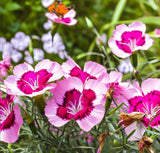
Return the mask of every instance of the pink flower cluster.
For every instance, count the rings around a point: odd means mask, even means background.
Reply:
[[[123,76],[121,72],[112,71],[108,73],[105,67],[95,62],[90,61],[86,62],[83,69],[78,65],[69,57],[68,60],[61,65],[48,59],[45,59],[40,62],[33,68],[30,64],[26,63],[20,64],[14,67],[13,71],[13,75],[8,76],[4,81],[4,85],[0,85],[1,88],[3,86],[7,89],[1,89],[8,93],[5,99],[0,98],[0,140],[9,143],[15,142],[18,138],[20,127],[23,123],[23,119],[22,119],[19,106],[14,101],[14,107],[12,107],[15,96],[22,96],[35,97],[43,94],[49,89],[54,97],[48,99],[44,111],[49,121],[53,126],[60,127],[66,124],[72,120],[74,120],[82,130],[88,132],[95,126],[101,122],[104,117],[105,113],[111,105],[106,103],[107,98],[112,101],[111,107],[115,107],[118,105],[123,104],[119,111],[127,113],[144,113],[144,118],[140,121],[135,121],[127,127],[125,127],[125,132],[128,134],[135,130],[134,134],[131,136],[130,140],[136,140],[142,137],[146,128],[150,127],[157,130],[160,130],[160,79],[156,79],[150,78],[142,82],[141,87],[136,81],[132,84],[129,82],[123,82],[122,79]],[[139,49],[147,50],[153,43],[153,40],[145,32],[145,25],[140,22],[134,22],[127,27],[125,24],[119,25],[113,33],[113,37],[109,41],[109,45],[113,53],[120,57],[124,58],[130,56],[135,51]],[[51,46],[45,50],[51,52],[54,50],[58,51],[59,46],[53,46],[54,42],[52,40],[50,32],[43,39],[45,48],[47,43]],[[11,65],[10,61],[7,57],[0,64],[1,71],[0,75],[6,76],[6,71]],[[64,47],[61,38],[57,32],[54,39],[57,39],[61,47]],[[66,19],[67,13],[63,19]],[[53,14],[50,15],[55,19]],[[74,24],[71,21],[70,24]],[[123,126],[123,120],[121,123]]]
[[[156,114],[160,113],[160,79],[148,79],[142,83],[142,87],[140,87],[136,81],[132,86],[127,82],[122,82],[122,73],[114,71],[107,73],[107,69],[101,65],[90,61],[85,63],[83,71],[70,57],[62,66],[55,62],[48,60],[44,60],[38,63],[34,68],[30,65],[26,63],[15,66],[13,70],[13,75],[8,76],[4,81],[4,84],[7,89],[7,93],[11,95],[27,96],[32,97],[43,94],[47,90],[51,90],[54,98],[52,98],[46,103],[45,114],[52,125],[59,127],[64,125],[73,119],[76,121],[80,128],[85,131],[89,131],[96,125],[102,121],[105,113],[105,109],[106,95],[110,94],[118,105],[124,102],[127,106],[123,108],[129,113],[134,112],[142,112],[146,115],[141,122],[146,127],[150,126],[155,129],[159,130],[160,117]],[[11,102],[1,99],[1,114],[0,118],[1,122],[1,140],[7,142],[12,142],[16,140],[20,127],[23,122],[19,111],[19,107],[15,106],[12,110]],[[10,139],[7,132],[11,132],[14,128],[15,130],[16,139],[10,141]],[[136,126],[135,122],[131,127],[126,127],[125,131],[128,133],[132,131]],[[139,139],[140,135],[137,130],[133,138],[133,139],[138,137]],[[144,130],[141,126],[139,128],[143,130],[141,134],[143,135]],[[63,81],[58,79],[64,76]],[[111,107],[116,107],[113,103]],[[18,112],[19,116],[15,116]],[[55,83],[56,80],[60,80]],[[4,132],[6,133],[4,137]]]
[[[104,106],[106,98],[106,94],[110,89],[111,87],[115,89],[114,97],[117,97],[117,92],[122,88],[127,88],[128,83],[121,83],[121,79],[122,75],[120,72],[113,72],[110,74],[108,74],[106,68],[101,65],[94,62],[86,62],[83,71],[70,57],[67,62],[63,63],[62,66],[55,62],[48,60],[44,60],[38,63],[34,68],[30,65],[26,63],[20,64],[14,67],[13,71],[13,75],[8,76],[4,81],[4,84],[7,89],[7,93],[11,95],[27,96],[32,97],[43,94],[47,90],[51,90],[53,94],[54,99],[50,99],[45,108],[45,114],[48,118],[51,124],[58,127],[62,126],[68,122],[73,119],[77,122],[81,129],[85,131],[89,131],[92,127],[101,122],[104,116],[105,110]],[[7,125],[11,122],[8,118],[1,117],[1,120],[6,121]],[[56,83],[52,82],[59,79],[64,75],[64,79],[59,81]],[[4,114],[4,110],[2,107],[3,112]]]

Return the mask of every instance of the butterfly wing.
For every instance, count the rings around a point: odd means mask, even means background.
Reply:
[[[70,10],[74,8],[74,6],[65,7],[67,6],[63,4],[56,1],[53,3],[53,4],[48,7],[49,12],[52,13],[56,13],[56,15],[63,18],[64,15]]]
[[[52,13],[54,12],[58,3],[56,2],[53,3],[53,4],[48,7],[49,12]]]
[[[64,15],[69,11],[64,4],[59,4],[58,6],[57,4],[56,10],[55,10],[57,15],[59,16],[63,16]]]

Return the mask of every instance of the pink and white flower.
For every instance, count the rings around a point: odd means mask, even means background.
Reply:
[[[69,11],[63,16],[63,19],[62,17],[58,17],[55,13],[49,13],[49,12],[44,15],[48,18],[48,19],[53,21],[54,22],[64,24],[70,26],[75,25],[77,22],[76,18],[75,20],[74,18],[76,14],[76,10],[75,12],[73,9]]]
[[[80,78],[83,83],[85,83],[86,79],[94,79],[99,81],[102,80],[105,75],[106,71],[107,71],[105,67],[95,62],[90,61],[85,63],[84,68],[84,70],[82,70],[69,56],[69,58],[66,63],[65,61],[62,65],[62,67],[64,71],[64,75],[66,78],[71,77],[76,77]]]
[[[14,143],[18,138],[19,131],[22,124],[23,124],[23,120],[21,114],[20,109],[18,105],[15,105],[12,109],[12,105],[14,96],[12,96],[6,95],[8,96],[4,99],[0,98],[0,141],[3,141],[7,143]]]
[[[124,58],[128,57],[134,52],[138,50],[147,50],[152,46],[154,42],[150,37],[148,34],[145,34],[146,28],[145,24],[144,24],[141,22],[133,22],[127,26],[124,24],[118,25],[114,31],[113,32],[113,37],[110,38],[108,43],[110,48],[113,53],[114,54],[119,57]]]
[[[0,61],[0,75],[4,77],[7,76],[7,69],[8,71],[11,67],[11,60],[9,55],[5,55],[4,59],[2,60],[4,61]]]
[[[141,112],[145,114],[145,116],[141,122],[146,128],[150,126],[154,129],[160,130],[160,90],[160,79],[155,79],[149,78],[143,82],[141,88],[140,87],[136,81],[133,85],[134,86],[136,90],[132,94],[128,94],[128,98],[129,108],[128,113],[137,112]],[[137,131],[137,127],[135,122],[133,126],[132,124],[128,127],[126,127],[126,131],[127,133],[131,132],[131,129],[136,129],[136,131],[134,135],[135,136],[131,138],[132,140],[138,138],[139,138],[139,132]],[[140,131],[142,135],[145,131],[143,127],[141,126],[139,126],[141,130]]]
[[[128,94],[128,90],[131,90],[129,86],[129,82],[122,82],[122,80],[123,74],[121,72],[111,71],[110,73],[106,73],[105,76],[106,77],[103,77],[102,81],[106,86],[108,90],[108,97],[113,98],[115,102],[119,105],[122,103],[127,104],[128,104],[127,98],[126,95]],[[116,107],[114,103],[112,102],[111,108],[112,107]],[[126,110],[128,108],[124,106],[123,106]]]
[[[43,94],[46,90],[51,89],[55,87],[55,84],[50,82],[60,79],[63,75],[63,71],[61,67],[57,62],[53,62],[49,60],[46,59],[38,63],[35,67],[35,69],[30,65],[26,63],[20,64],[14,67],[13,71],[13,75],[9,76],[8,77],[4,82],[5,86],[9,89],[10,89],[11,94],[16,95],[27,96],[31,97]]]
[[[85,131],[89,131],[94,126],[99,123],[102,119],[104,115],[105,111],[104,107],[102,104],[105,100],[105,94],[107,90],[104,84],[103,84],[96,80],[88,80],[85,85],[82,82],[79,78],[73,77],[71,77],[64,80],[58,82],[56,87],[54,91],[53,90],[53,95],[55,99],[55,101],[50,101],[47,105],[45,109],[45,114],[48,118],[50,123],[58,127],[62,126],[69,122],[69,121],[73,119],[77,122],[81,129]]]

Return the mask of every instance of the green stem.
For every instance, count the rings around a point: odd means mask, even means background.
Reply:
[[[137,52],[133,52],[135,53],[132,53],[131,58],[131,62],[133,67],[136,69],[138,62]]]
[[[12,144],[10,142],[7,147],[8,147],[9,153],[13,153],[12,146]]]
[[[44,115],[44,109],[46,105],[45,101],[43,97],[43,95],[39,95],[35,97],[34,98],[36,106],[41,114],[42,115]]]
[[[29,113],[25,113],[27,122],[29,126],[29,127],[33,134],[37,134],[37,129],[35,125],[34,121],[32,117]]]
[[[142,79],[140,75],[139,71],[138,71],[134,69],[134,76],[138,82],[141,87]]]
[[[105,56],[106,56],[108,63],[110,68],[112,68],[112,67],[108,53],[103,44],[100,48]],[[92,29],[94,33],[95,33],[97,37],[100,37],[99,33],[97,32],[96,28],[93,27]]]

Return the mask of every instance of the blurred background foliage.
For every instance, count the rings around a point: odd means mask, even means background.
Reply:
[[[156,28],[160,27],[160,0],[137,0],[133,1],[125,0],[91,0],[80,1],[74,0],[64,0],[63,3],[67,5],[75,5],[75,9],[77,13],[76,18],[78,19],[78,23],[74,26],[69,27],[64,25],[59,25],[57,30],[62,37],[68,53],[73,58],[77,57],[79,54],[84,53],[89,51],[99,52],[98,48],[94,44],[91,49],[92,42],[95,41],[95,34],[87,26],[85,21],[85,17],[88,17],[92,22],[97,30],[101,33],[106,33],[109,38],[116,24],[121,23],[118,21],[123,21],[129,24],[133,20],[137,20],[143,17],[142,21],[146,22],[147,26],[147,32],[151,32]],[[41,5],[41,0],[26,0],[22,1],[18,0],[0,0],[0,12],[1,16],[0,29],[0,36],[5,37],[8,41],[14,36],[16,32],[21,31],[30,36],[35,35],[41,36],[47,32],[43,27],[43,23],[48,20],[45,16],[45,14],[48,10]],[[41,42],[38,44],[34,44],[36,45],[41,46]]]

